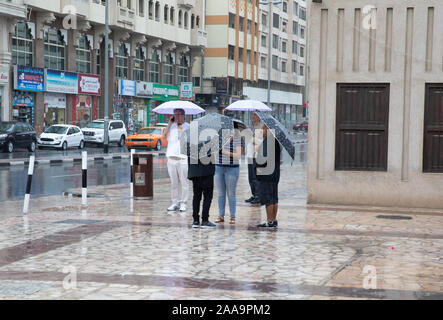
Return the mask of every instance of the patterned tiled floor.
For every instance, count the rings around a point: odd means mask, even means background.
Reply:
[[[249,196],[246,168],[242,168],[237,193],[238,198],[237,221],[235,227],[226,223],[213,230],[191,229],[191,209],[185,214],[166,214],[164,209],[170,205],[169,180],[156,180],[154,200],[132,200],[128,198],[129,185],[92,188],[88,191],[102,196],[88,198],[88,208],[81,208],[81,199],[62,195],[31,199],[30,214],[22,216],[22,201],[3,201],[1,210],[2,222],[0,229],[0,299],[443,299],[443,212],[427,210],[306,205],[305,167],[302,163],[283,167],[280,193],[279,230],[259,230],[254,226],[265,218],[264,208],[252,207],[242,201]],[[381,219],[380,215],[409,216],[411,220]],[[215,193],[210,215],[214,221],[218,211]]]

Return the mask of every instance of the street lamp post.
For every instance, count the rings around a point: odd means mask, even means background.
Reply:
[[[109,0],[106,0],[105,27],[105,77],[105,81],[104,115],[104,152],[106,155],[109,151],[108,148],[109,144],[108,121],[108,114],[109,92],[109,81],[108,83],[109,75],[109,36]]]
[[[272,58],[271,51],[271,44],[272,24],[272,16],[273,18],[272,9],[272,4],[277,5],[281,3],[281,1],[262,1],[258,3],[265,5],[269,5],[268,34],[268,78],[267,99],[267,104],[269,108],[270,106],[270,101],[271,81],[271,56]]]

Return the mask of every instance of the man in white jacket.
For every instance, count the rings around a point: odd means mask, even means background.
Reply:
[[[168,145],[166,155],[168,161],[167,163],[168,171],[171,181],[171,192],[172,204],[166,211],[175,211],[186,212],[189,192],[189,183],[187,178],[188,174],[188,169],[187,156],[180,153],[180,136],[186,129],[191,128],[189,124],[184,122],[185,116],[185,111],[182,109],[174,109],[174,117],[170,119],[167,127],[163,133],[163,138],[168,139]]]

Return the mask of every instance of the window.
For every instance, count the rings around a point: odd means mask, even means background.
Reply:
[[[304,52],[305,48],[302,46],[300,46],[300,57],[304,57]]]
[[[247,50],[246,59],[246,63],[249,64],[250,64],[250,59],[251,51],[249,50]]]
[[[79,45],[76,50],[76,68],[77,72],[82,73],[91,73],[91,55],[92,49],[90,45],[90,43],[86,35],[82,34],[80,37],[79,41]]]
[[[182,83],[183,82],[188,82],[188,75],[189,65],[188,60],[186,56],[182,55],[180,59],[180,63],[178,69],[178,84]]]
[[[188,19],[189,21],[188,17],[188,13],[187,10],[184,14],[184,28],[187,29],[189,28],[189,23]]]
[[[175,21],[174,20],[175,15],[175,11],[174,7],[171,7],[170,10],[170,24],[173,25],[174,25]]]
[[[292,72],[293,74],[297,74],[298,73],[297,70],[298,72],[297,67],[297,62],[294,60],[292,60]]]
[[[382,171],[387,171],[388,134],[389,102],[389,84],[337,84],[336,141],[335,170]]]
[[[292,30],[294,35],[298,35],[298,22],[294,21],[293,22],[293,26]]]
[[[295,54],[296,56],[297,52],[297,42],[293,40],[292,43],[292,54]]]
[[[261,68],[267,69],[267,62],[266,64],[267,60],[267,57],[265,56],[261,56]]]
[[[282,21],[282,32],[287,33],[287,21]]]
[[[304,65],[300,65],[300,74],[299,72],[300,76],[304,76]]]
[[[306,9],[300,7],[299,12],[299,16],[302,20],[306,21]]]
[[[139,0],[139,16],[143,17],[144,15],[144,0]]]
[[[201,78],[199,77],[193,77],[193,86],[197,88],[199,88],[201,85]]]
[[[274,55],[272,57],[272,68],[276,70],[278,70],[278,56]]]
[[[251,34],[251,20],[247,20],[247,33],[250,34]]]
[[[293,4],[293,15],[296,17],[298,17],[298,3],[294,1]]]
[[[200,18],[201,17],[197,16],[196,21],[196,27],[199,28],[200,26]]]
[[[34,53],[33,42],[31,31],[26,22],[19,22],[15,25],[14,32],[12,39],[12,62],[14,65],[33,66],[33,57]]]
[[[279,38],[278,36],[274,34],[273,37],[273,48],[275,49],[279,49]]]
[[[148,13],[149,19],[151,19],[152,20],[154,16],[154,5],[153,0],[149,0],[148,7]]]
[[[168,24],[169,18],[168,20],[169,16],[168,18],[169,9],[168,5],[165,5],[164,8],[164,23],[167,24]]]
[[[285,41],[282,41],[282,52],[285,53],[286,53],[287,49],[287,45]]]
[[[156,21],[160,21],[160,3],[157,1],[155,4],[155,19]]]
[[[286,66],[287,62],[286,61],[282,61],[281,66],[281,71],[285,73],[286,73]]]
[[[159,68],[160,58],[157,52],[153,52],[152,55],[149,65],[150,69],[149,70],[150,81],[155,83],[159,83]]]
[[[193,13],[191,16],[191,29],[194,29],[195,25],[195,16]]]
[[[443,173],[443,84],[426,84],[425,91],[425,99],[424,138],[423,161],[423,172],[436,172]]]
[[[145,81],[145,60],[146,58],[144,53],[144,49],[141,47],[137,47],[136,52],[136,54],[133,60],[134,64],[133,69],[133,79],[136,81]]]
[[[279,15],[275,13],[273,13],[273,27],[279,29]]]
[[[261,38],[261,46],[265,48],[267,47],[267,41],[266,36],[262,35]]]
[[[50,28],[46,28],[44,34],[44,50],[45,68],[61,70],[65,70],[65,35],[62,34],[60,30]]]
[[[267,16],[266,14],[262,14],[262,26],[265,27],[267,26]]]
[[[132,9],[132,0],[127,0],[127,7],[128,9]]]
[[[243,17],[239,17],[239,31],[243,32],[244,30],[244,19]]]
[[[300,27],[300,35],[301,39],[304,39],[305,37],[305,29],[302,27]]]
[[[182,23],[183,15],[182,10],[179,10],[178,21],[178,26],[181,27],[182,27]]]
[[[238,50],[239,54],[239,62],[243,62],[243,48],[239,48]]]
[[[115,57],[116,61],[116,77],[118,78],[127,79],[128,77],[128,61],[129,53],[127,47],[125,43],[121,43],[118,49],[118,52]]]
[[[288,7],[287,2],[283,2],[283,7],[282,5],[283,11],[283,12],[287,13],[288,9],[287,5]]]
[[[171,53],[169,53],[166,55],[166,59],[164,65],[164,84],[172,85],[174,83],[173,64],[173,58]]]
[[[99,75],[100,75],[101,71],[101,51],[99,50],[97,50],[96,63],[96,74]]]
[[[231,13],[229,13],[229,28],[230,28],[234,29],[235,27],[235,15]]]
[[[228,48],[228,59],[230,60],[234,60],[234,56],[235,52],[234,50],[234,46],[229,45]]]

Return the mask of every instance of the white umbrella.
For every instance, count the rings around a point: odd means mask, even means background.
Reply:
[[[268,106],[261,102],[256,100],[240,100],[233,103],[224,110],[229,111],[251,111],[266,112],[270,112],[272,111]]]
[[[187,101],[184,101],[179,100],[175,101],[171,101],[163,103],[159,106],[152,110],[154,112],[160,114],[174,114],[174,110],[177,109],[182,109],[185,111],[185,115],[194,115],[206,112],[206,111],[197,105],[191,102]]]

